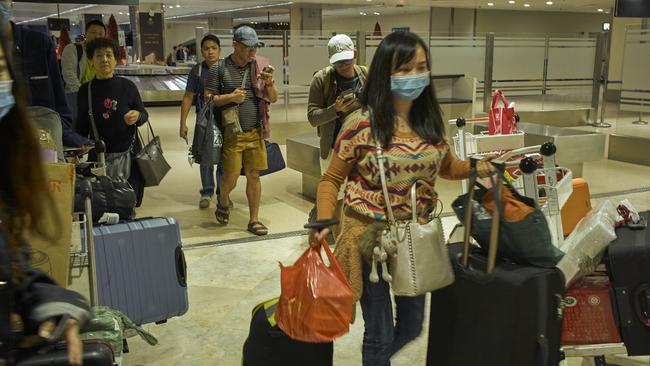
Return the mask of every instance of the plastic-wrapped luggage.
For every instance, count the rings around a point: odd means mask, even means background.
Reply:
[[[575,229],[564,242],[561,248],[566,254],[557,266],[564,273],[567,285],[592,272],[600,261],[603,253],[609,244],[616,239],[615,227],[618,216],[616,209],[610,201],[605,201],[599,205],[585,216],[578,224]]]

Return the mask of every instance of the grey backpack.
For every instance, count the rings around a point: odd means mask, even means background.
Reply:
[[[27,109],[28,118],[33,128],[45,129],[49,130],[56,146],[57,152],[57,160],[60,162],[65,162],[63,150],[62,135],[62,124],[60,116],[57,112],[49,108],[41,106],[29,106]]]

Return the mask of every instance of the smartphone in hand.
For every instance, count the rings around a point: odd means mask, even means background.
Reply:
[[[355,98],[355,96],[354,89],[348,89],[342,92],[341,93],[341,98],[342,98],[344,102],[348,102],[353,99]]]

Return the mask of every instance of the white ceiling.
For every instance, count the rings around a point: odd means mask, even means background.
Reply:
[[[358,15],[360,10],[377,11],[384,15],[422,11],[422,8],[435,7],[450,7],[544,11],[595,12],[600,8],[608,11],[614,6],[614,0],[552,0],[554,5],[546,5],[547,0],[515,0],[516,4],[509,4],[507,0],[326,0],[297,0],[292,3],[300,3],[309,6],[324,6],[323,16]],[[208,18],[207,14],[228,13],[239,19],[250,19],[271,13],[276,15],[271,20],[278,21],[288,21],[288,1],[241,0],[237,1],[207,0],[163,0],[165,16],[170,21],[194,21]],[[120,24],[128,22],[128,6],[117,6],[69,4],[61,4],[58,9],[56,4],[21,3],[17,1],[14,5],[14,15],[12,19],[17,22],[38,18],[44,19],[32,22],[44,24],[46,16],[56,17],[57,12],[61,11],[61,17],[70,19],[74,23],[80,20],[82,13],[104,13],[106,22],[111,13],[115,16]],[[187,18],[182,16],[198,13],[204,14]],[[494,6],[487,6],[490,1]],[[175,19],[178,15],[183,18]],[[528,3],[530,7],[523,6]]]

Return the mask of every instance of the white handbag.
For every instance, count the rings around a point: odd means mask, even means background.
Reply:
[[[418,223],[417,210],[417,200],[416,187],[419,182],[427,187],[435,194],[433,188],[424,181],[416,181],[410,189],[411,198],[412,216],[411,221],[405,221],[397,222],[394,217],[388,193],[384,164],[385,158],[381,147],[378,143],[376,153],[386,207],[389,227],[381,233],[381,248],[376,248],[372,258],[384,263],[383,270],[383,279],[390,283],[394,294],[400,296],[418,296],[448,286],[454,282],[454,274],[451,264],[440,218],[436,217],[424,224]],[[371,281],[378,280],[375,264],[372,266]],[[385,263],[388,259],[388,275]]]

